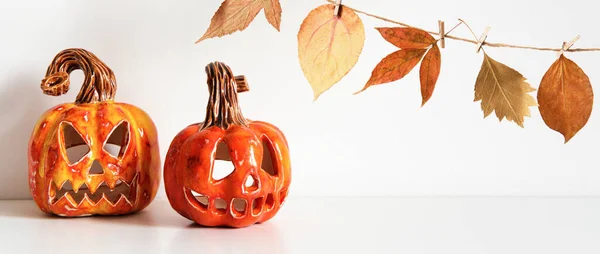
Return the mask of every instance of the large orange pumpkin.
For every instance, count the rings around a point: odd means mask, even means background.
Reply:
[[[42,81],[41,88],[45,94],[56,96],[66,93],[69,89],[69,75],[73,70],[82,69],[86,78],[75,102],[58,105],[45,112],[35,126],[29,142],[28,154],[29,174],[29,187],[34,200],[40,209],[47,213],[68,217],[92,215],[114,215],[131,213],[145,208],[155,197],[160,181],[160,161],[156,127],[150,117],[142,110],[135,106],[114,101],[116,82],[113,72],[93,54],[83,49],[67,49],[57,54],[47,70],[46,76]],[[72,158],[70,151],[74,147],[79,147],[80,156]],[[108,151],[116,145],[118,149],[113,149],[113,155]]]
[[[243,75],[234,77],[229,67],[219,62],[209,63],[205,69],[208,77],[209,99],[206,115],[204,122],[192,124],[181,131],[173,139],[166,156],[164,168],[164,179],[167,196],[172,207],[181,215],[203,226],[217,226],[244,227],[269,220],[279,211],[287,196],[291,180],[291,167],[287,141],[283,133],[275,126],[266,122],[247,120],[242,114],[238,104],[237,93],[247,91],[248,87]],[[218,180],[213,177],[214,164],[218,160],[229,161],[234,169],[228,176]]]

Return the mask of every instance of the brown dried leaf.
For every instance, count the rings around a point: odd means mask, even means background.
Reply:
[[[563,135],[566,143],[580,130],[585,126],[592,112],[593,100],[593,92],[589,78],[578,65],[561,54],[561,55],[551,66],[542,78],[537,95],[541,115],[546,125],[553,130],[557,131]]]
[[[404,49],[424,49],[435,43],[435,38],[425,31],[417,28],[399,27],[393,27],[389,28],[376,28],[380,33],[384,39],[399,48]]]
[[[267,20],[277,31],[280,31],[280,27],[282,10],[280,4],[279,0],[264,0],[264,13]]]
[[[257,15],[261,9],[265,8],[265,15],[269,23],[272,24],[279,32],[279,28],[281,16],[281,8],[278,0],[225,0],[221,5],[212,18],[209,27],[203,36],[195,42],[198,43],[209,38],[220,37],[231,34],[237,31],[241,31],[247,28]]]
[[[537,104],[532,96],[527,93],[535,91],[526,81],[525,77],[515,70],[491,58],[484,51],[484,57],[482,65],[475,84],[475,101],[481,100],[481,107],[484,113],[484,118],[490,115],[492,111],[495,111],[497,117],[501,122],[504,117],[509,121],[513,121],[523,128],[524,116],[530,116],[529,106],[537,106]]]
[[[421,63],[420,70],[420,77],[422,100],[422,106],[430,99],[435,88],[436,83],[440,73],[441,65],[441,53],[438,46],[434,43],[432,47],[425,55]]]
[[[304,20],[298,32],[298,54],[301,67],[305,76],[311,85],[314,93],[314,100],[316,100],[321,94],[329,89],[351,70],[358,60],[364,44],[365,37],[363,23],[356,13],[350,9],[342,7],[341,16],[333,16],[335,5],[331,4],[326,4],[312,10]]]
[[[370,78],[364,87],[359,91],[355,93],[355,95],[365,90],[370,86],[382,84],[399,80],[409,73],[419,62],[427,50],[425,49],[408,49],[404,50],[399,50],[390,54],[381,60],[373,70]]]

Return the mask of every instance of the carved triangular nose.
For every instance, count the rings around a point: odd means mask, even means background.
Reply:
[[[88,174],[104,174],[103,168],[102,167],[98,160],[94,160],[91,166]]]
[[[258,183],[256,179],[251,175],[248,175],[245,181],[245,183],[244,185],[247,191],[252,191],[257,189],[258,187]]]

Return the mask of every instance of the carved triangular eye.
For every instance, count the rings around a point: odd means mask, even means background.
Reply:
[[[272,147],[271,141],[267,138],[263,137],[262,141],[263,149],[263,159],[261,165],[261,167],[264,171],[273,176],[278,176],[278,172],[273,161],[273,157],[271,149]]]
[[[64,143],[63,143],[65,150],[68,163],[72,165],[78,162],[86,155],[91,151],[88,145],[85,141],[81,134],[69,123],[63,122],[61,125]]]
[[[129,124],[127,121],[123,121],[117,125],[112,131],[109,135],[103,147],[104,150],[113,156],[119,159],[121,158],[125,152],[129,142],[130,137],[129,128]]]
[[[220,180],[230,175],[235,169],[231,161],[227,145],[223,142],[219,142],[217,146],[216,154],[215,159],[213,163],[212,178],[215,180]]]

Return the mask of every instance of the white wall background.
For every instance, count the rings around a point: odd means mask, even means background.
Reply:
[[[362,15],[367,37],[359,62],[343,80],[313,103],[311,87],[304,78],[297,60],[296,35],[301,22],[311,9],[326,2],[322,0],[298,1],[282,0],[283,16],[279,34],[268,24],[262,11],[246,31],[218,39],[210,39],[198,45],[193,44],[205,31],[221,0],[141,1],[101,0],[25,0],[0,2],[0,198],[30,198],[27,186],[27,142],[34,123],[43,111],[58,103],[73,101],[83,76],[79,71],[72,76],[74,89],[66,95],[54,98],[42,94],[39,85],[52,58],[65,47],[83,47],[95,53],[116,73],[118,85],[117,100],[132,103],[146,110],[154,120],[159,130],[162,162],[172,137],[187,124],[203,120],[207,95],[204,66],[214,60],[224,61],[238,74],[247,74],[252,92],[242,94],[240,99],[246,117],[268,121],[280,127],[288,137],[292,152],[293,170],[292,195],[600,195],[599,116],[598,102],[586,127],[565,146],[561,135],[545,127],[538,111],[533,109],[531,118],[526,118],[525,129],[505,121],[500,124],[494,115],[483,120],[479,103],[473,103],[473,88],[483,55],[474,53],[475,45],[450,40],[442,51],[442,72],[432,99],[422,109],[417,70],[400,81],[370,89],[359,95],[351,95],[365,84],[375,64],[395,48],[380,37],[374,27],[392,25]],[[345,0],[346,5],[436,31],[438,18],[445,20],[449,29],[459,17],[467,20],[479,35],[487,24],[492,26],[488,41],[555,47],[579,34],[583,37],[575,47],[600,47],[600,36],[594,19],[597,15],[596,7],[586,0],[571,0],[566,8],[563,1],[488,1],[468,0],[442,1]],[[523,73],[536,89],[542,76],[556,57],[555,53],[491,48],[486,51],[493,57]],[[600,72],[597,68],[600,53],[573,53],[568,55],[586,71],[596,89],[600,83]],[[464,26],[452,34],[470,36]],[[158,195],[165,197],[162,185]]]

